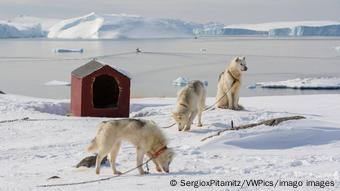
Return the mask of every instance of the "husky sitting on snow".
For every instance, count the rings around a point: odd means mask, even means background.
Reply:
[[[191,81],[188,85],[181,89],[178,94],[177,103],[175,110],[171,113],[178,126],[178,130],[181,131],[183,130],[186,131],[190,130],[190,127],[193,122],[193,121],[197,114],[198,114],[198,126],[201,127],[202,125],[201,119],[202,113],[203,112],[205,108],[206,92],[204,85],[201,81]]]
[[[224,72],[223,72],[219,75],[216,99],[218,108],[222,108],[236,110],[240,110],[244,108],[238,103],[239,101],[239,92],[241,85],[242,76],[242,72],[247,70],[248,69],[246,65],[245,57],[235,57],[227,67]]]
[[[163,171],[169,173],[169,166],[174,156],[174,153],[172,149],[167,147],[167,140],[161,131],[154,122],[149,120],[129,119],[121,119],[119,120],[115,120],[105,121],[99,124],[98,131],[96,136],[88,147],[87,150],[91,152],[99,151],[96,160],[96,174],[100,174],[100,164],[104,157],[109,154],[110,162],[112,168],[113,174],[122,174],[116,168],[115,162],[122,141],[128,141],[133,144],[134,144],[137,150],[137,164],[140,175],[147,173],[142,168],[143,159],[145,154],[149,156],[156,165],[156,170],[160,172]]]

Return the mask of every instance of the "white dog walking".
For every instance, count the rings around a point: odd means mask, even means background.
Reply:
[[[248,69],[246,65],[245,57],[235,57],[227,67],[224,72],[222,72],[219,76],[217,91],[216,99],[218,102],[216,107],[228,109],[239,110],[243,108],[239,104],[239,93],[241,85],[242,79],[242,72],[247,70]]]
[[[201,127],[202,125],[201,118],[203,110],[204,112],[205,106],[206,94],[206,90],[203,83],[200,81],[195,80],[197,81],[192,81],[186,86],[179,91],[177,101],[176,107],[172,114],[172,115],[176,122],[178,126],[178,130],[180,131],[182,130],[186,131],[190,130],[191,125],[193,121],[197,114],[198,114],[198,126]]]

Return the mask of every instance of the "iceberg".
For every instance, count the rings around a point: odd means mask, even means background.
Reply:
[[[79,49],[68,49],[62,48],[58,48],[53,50],[55,51],[53,52],[60,53],[83,53],[84,51],[84,49],[83,48]]]
[[[335,50],[339,52],[340,52],[340,46],[336,46],[338,47],[334,47]]]
[[[14,23],[2,21],[0,21],[0,38],[28,38],[39,37],[43,37],[45,36],[40,24],[32,25],[22,24],[18,23]]]
[[[218,35],[239,36],[245,35],[249,36],[253,35],[260,36],[340,36],[340,22],[334,21],[302,21],[300,22],[276,22],[270,23],[248,24],[241,24],[227,25],[223,27],[220,25],[213,26],[213,25],[203,27],[203,29],[199,29],[195,30],[197,34],[202,35]]]
[[[184,86],[188,84],[191,80],[187,79],[189,78],[181,77],[179,77],[173,81],[172,84],[172,85],[177,86]],[[208,81],[204,80],[202,81],[201,82],[206,86],[208,86]]]
[[[47,33],[48,35],[49,28],[59,21],[58,19],[43,18],[24,16],[25,15],[21,15],[17,16],[12,19],[7,21],[0,21],[0,38],[41,38],[46,37]]]
[[[290,36],[294,37],[299,36],[340,36],[340,22],[336,21],[309,21],[287,22],[257,23],[259,24],[233,24],[229,25],[213,22],[209,22],[204,24],[200,23],[189,22],[177,19],[161,18],[149,18],[136,15],[120,14],[103,14],[91,13],[83,16],[63,20],[59,19],[31,17],[21,15],[7,21],[0,21],[0,38],[33,38],[37,37],[41,38],[64,39],[136,39],[159,38],[183,38],[203,36]]]
[[[340,89],[340,78],[332,77],[321,77],[319,78],[298,78],[284,81],[270,82],[260,82],[255,84],[256,87],[266,88],[277,89],[294,89],[309,90],[307,89],[314,90],[336,90]],[[251,86],[249,87],[253,87],[255,86]]]
[[[173,81],[172,84],[175,86],[184,86],[188,84],[189,83],[189,79],[184,77],[179,77]]]
[[[141,17],[141,16],[121,14],[100,14],[92,13],[81,17],[63,20],[53,26],[48,33],[48,38],[77,39],[108,39],[131,38],[162,38],[185,37],[193,36],[193,30],[200,25],[189,22],[185,22],[180,20],[168,19],[157,19]]]

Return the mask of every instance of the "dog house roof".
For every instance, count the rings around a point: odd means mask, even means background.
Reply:
[[[72,71],[72,75],[76,76],[77,77],[82,78],[89,75],[94,72],[104,67],[105,65],[95,60],[92,60],[86,64]],[[114,68],[111,66],[109,66],[113,69],[125,76],[131,79],[131,77],[124,71],[120,69]]]

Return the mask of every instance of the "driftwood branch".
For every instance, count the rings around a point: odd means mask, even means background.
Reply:
[[[229,128],[218,131],[217,133],[209,136],[202,139],[200,140],[203,141],[204,141],[208,139],[213,137],[218,136],[222,133],[226,131],[231,131],[235,130],[246,129],[261,125],[274,126],[275,126],[282,122],[290,120],[294,120],[305,119],[305,117],[303,116],[291,116],[289,117],[285,117],[275,118],[267,120],[262,121],[260,122],[248,124],[238,126],[234,126],[233,121],[231,122],[232,126],[232,128]]]

